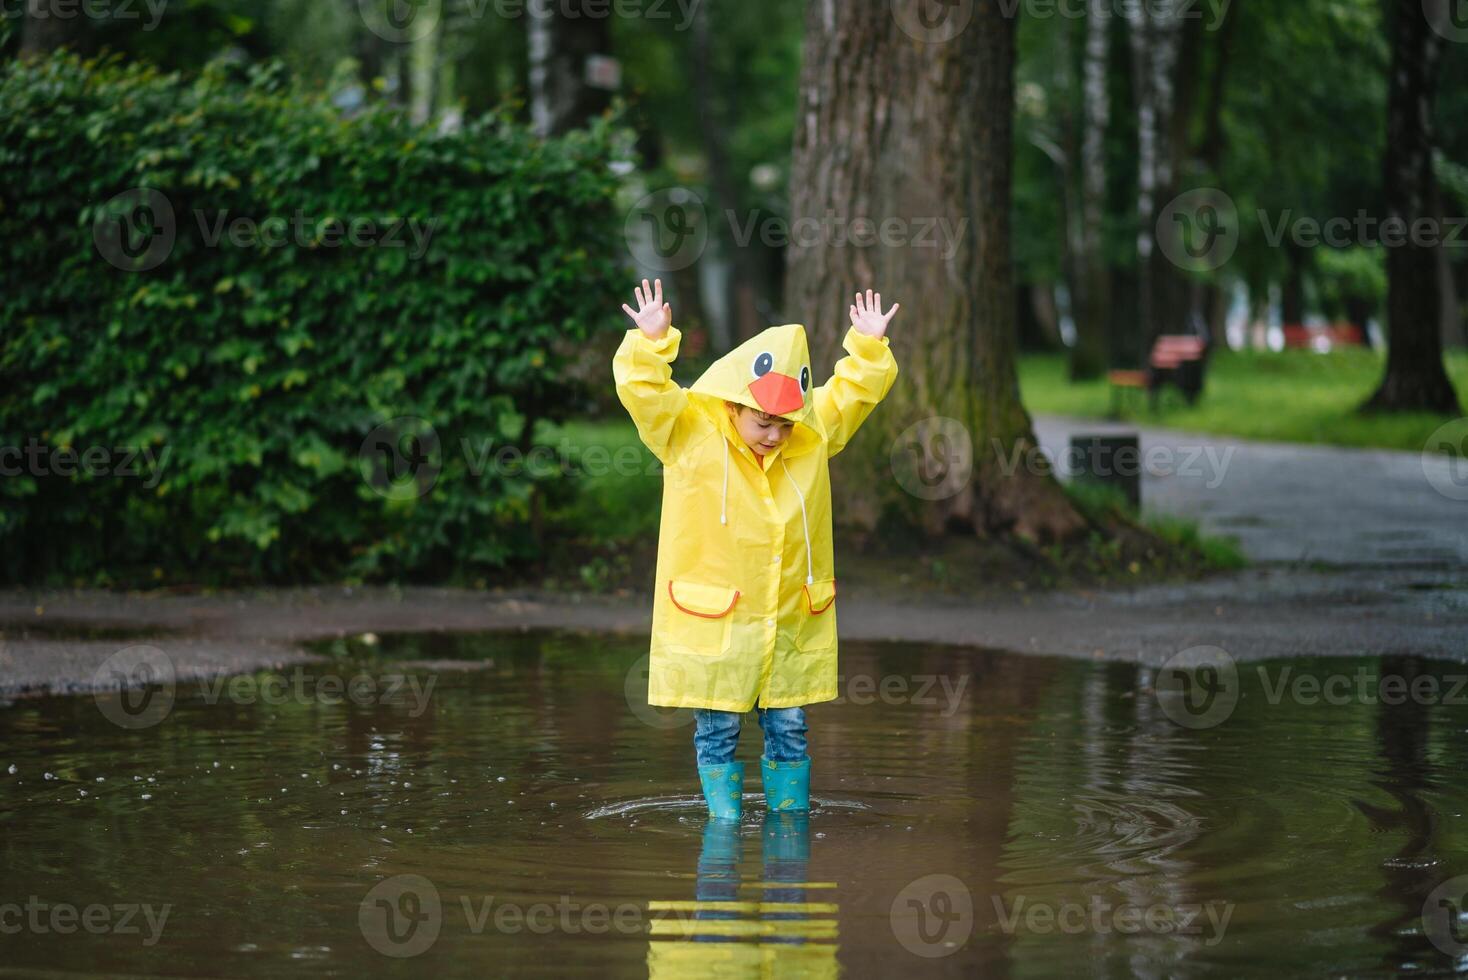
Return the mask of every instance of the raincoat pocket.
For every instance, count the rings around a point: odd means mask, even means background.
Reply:
[[[732,611],[740,596],[738,589],[687,581],[669,579],[667,586],[673,608],[670,612],[669,633],[665,639],[666,649],[704,655],[721,655],[728,649],[733,619]]]
[[[799,649],[809,651],[829,650],[836,646],[836,631],[834,607],[836,592],[836,580],[831,579],[805,584],[800,608],[803,615],[797,635],[796,643]]]

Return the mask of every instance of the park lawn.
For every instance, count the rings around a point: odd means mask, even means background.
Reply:
[[[1216,352],[1209,361],[1205,390],[1197,405],[1189,408],[1174,389],[1162,394],[1159,410],[1153,413],[1142,394],[1129,391],[1121,418],[1141,424],[1269,441],[1422,451],[1431,434],[1450,419],[1429,414],[1363,415],[1356,410],[1373,392],[1383,373],[1384,358],[1372,351],[1352,350],[1321,354],[1304,351],[1268,352]],[[1113,398],[1105,379],[1074,384],[1067,379],[1067,361],[1064,354],[1022,355],[1019,368],[1023,400],[1030,412],[1086,418],[1110,418]],[[1462,401],[1468,402],[1468,352],[1454,352],[1447,357],[1448,369]]]

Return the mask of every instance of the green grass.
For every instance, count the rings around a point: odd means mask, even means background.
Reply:
[[[579,468],[574,498],[551,516],[602,539],[627,541],[658,534],[662,480],[660,465],[638,438],[635,427],[627,420],[587,421],[570,422],[541,432],[539,442],[560,448],[563,444],[568,447],[563,457]]]
[[[1197,405],[1189,408],[1174,389],[1164,392],[1158,412],[1150,411],[1144,393],[1130,392],[1122,418],[1136,423],[1263,440],[1421,451],[1431,434],[1449,418],[1425,414],[1364,415],[1356,411],[1374,391],[1383,371],[1383,357],[1371,351],[1353,350],[1322,354],[1301,351],[1273,352],[1217,352],[1209,363],[1205,390]],[[1027,408],[1033,412],[1088,418],[1111,417],[1112,397],[1105,379],[1075,384],[1068,381],[1065,355],[1047,354],[1022,356],[1020,367],[1022,395]],[[1448,369],[1462,400],[1468,401],[1468,352],[1454,352],[1448,356]]]

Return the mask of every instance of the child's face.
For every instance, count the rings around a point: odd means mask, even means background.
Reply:
[[[794,423],[790,420],[758,411],[729,401],[726,405],[735,427],[741,437],[751,450],[761,455],[769,454],[788,438]]]

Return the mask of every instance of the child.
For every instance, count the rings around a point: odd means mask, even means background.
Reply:
[[[641,438],[664,467],[664,492],[656,572],[649,675],[649,704],[695,709],[695,752],[704,796],[713,818],[739,819],[742,802],[743,764],[733,760],[743,714],[756,706],[765,741],[761,778],[771,810],[808,810],[810,768],[803,705],[837,698],[837,645],[828,458],[841,450],[893,384],[898,369],[884,333],[899,304],[883,315],[880,294],[857,294],[841,358],[829,383],[815,388],[802,324],[771,327],[716,361],[689,390],[670,380],[681,334],[672,324],[659,279],[652,288],[645,279],[636,293],[640,308],[622,307],[634,320],[612,361],[618,396],[633,418]]]

